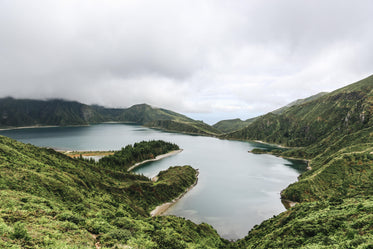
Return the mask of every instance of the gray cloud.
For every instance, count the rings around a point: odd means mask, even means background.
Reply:
[[[246,118],[272,110],[298,98],[302,98],[321,91],[330,91],[372,74],[373,56],[373,32],[371,28],[373,17],[370,12],[373,7],[373,3],[368,0],[342,3],[336,0],[301,1],[297,0],[245,1],[173,1],[169,0],[153,1],[90,1],[86,0],[70,1],[37,1],[2,0],[0,4],[0,95],[33,98],[44,98],[59,97],[110,106],[123,107],[144,102],[186,113],[202,113],[196,116],[217,116]]]

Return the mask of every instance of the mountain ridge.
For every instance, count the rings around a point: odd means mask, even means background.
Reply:
[[[134,105],[128,108],[106,108],[102,106],[94,105],[88,105],[75,101],[70,101],[59,99],[42,100],[22,99],[16,99],[9,97],[0,99],[0,128],[9,128],[31,126],[56,126],[79,125],[85,125],[104,122],[114,122],[133,123],[171,131],[214,136],[222,133],[204,122],[194,120],[186,116],[166,109],[153,107],[147,104],[140,104]],[[174,122],[172,128],[168,127],[163,127],[162,121],[166,120]]]

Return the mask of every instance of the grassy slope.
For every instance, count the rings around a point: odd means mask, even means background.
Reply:
[[[257,119],[246,128],[231,133],[224,136],[225,138],[236,139],[261,140],[293,147],[313,145],[328,137],[334,133],[338,136],[346,135],[371,126],[372,121],[370,119],[373,112],[373,95],[372,91],[373,81],[373,75],[361,81],[303,104],[290,107],[280,115],[269,113]]]
[[[232,245],[232,248],[328,248],[332,249],[339,248],[372,248],[373,240],[373,200],[371,197],[361,198],[333,199],[327,201],[309,202],[299,204],[285,212],[268,220],[257,226],[243,239]]]
[[[213,127],[219,130],[224,133],[229,133],[246,128],[247,127],[257,119],[261,118],[260,117],[256,117],[254,118],[248,119],[244,121],[240,119],[222,120],[213,125]],[[327,94],[328,93],[322,92],[307,98],[303,99],[299,99],[283,107],[278,109],[271,112],[271,114],[275,114],[277,115],[281,114],[293,106],[301,105],[305,103],[319,98]]]
[[[292,102],[285,106],[275,110],[270,113],[276,114],[280,114],[284,112],[289,108],[293,106],[295,106],[303,104],[307,102],[315,100],[329,93],[326,92],[320,92],[320,93],[313,95],[309,97],[303,99],[299,99]]]
[[[301,176],[299,182],[293,184],[282,192],[282,197],[302,202],[288,211],[264,222],[250,231],[247,237],[228,246],[235,248],[368,248],[373,244],[372,205],[373,207],[372,147],[373,141],[372,108],[373,98],[372,94],[373,76],[311,101],[289,108],[281,114],[268,114],[255,120],[249,127],[230,134],[225,138],[240,139],[258,139],[287,145],[301,147],[280,153],[286,156],[294,156],[312,159],[310,164],[312,169]],[[15,243],[19,245],[33,243],[40,237],[33,234],[38,226],[30,228],[26,225],[27,233],[24,235],[24,220],[35,219],[37,225],[48,223],[48,218],[38,219],[34,215],[47,213],[44,206],[31,213],[21,208],[26,199],[16,195],[27,195],[49,201],[47,205],[58,211],[59,204],[66,213],[60,216],[49,214],[53,219],[49,222],[75,221],[78,228],[74,230],[74,242],[66,242],[67,238],[60,234],[56,236],[44,233],[42,237],[52,236],[53,246],[57,243],[92,243],[93,239],[89,241],[80,239],[88,233],[101,232],[100,240],[108,245],[122,243],[142,245],[146,248],[156,247],[171,248],[197,247],[208,244],[212,248],[226,246],[208,225],[197,225],[179,218],[167,217],[147,218],[146,213],[156,201],[150,198],[153,184],[144,179],[133,179],[126,175],[130,184],[116,179],[123,179],[122,173],[109,171],[104,174],[96,173],[101,177],[99,182],[89,180],[90,176],[82,176],[86,185],[100,190],[93,196],[88,196],[89,191],[84,192],[84,186],[76,192],[74,187],[59,190],[58,184],[41,184],[44,178],[35,178],[41,188],[32,189],[32,194],[12,188],[18,184],[12,179],[23,179],[23,173],[9,177],[4,181],[9,183],[3,192],[11,196],[4,202],[7,206],[1,209],[0,231],[4,231],[1,243]],[[0,184],[4,185],[3,175],[11,174],[7,166],[7,156],[2,160]],[[25,149],[21,148],[22,153],[18,154],[13,151],[21,165],[27,165],[27,160],[22,162]],[[51,198],[42,195],[45,186],[55,195]],[[82,195],[89,203],[95,203],[89,207],[79,201]],[[143,196],[143,192],[150,201],[139,201],[138,196]],[[125,215],[115,213],[117,204]],[[72,210],[86,210],[76,214],[71,215]],[[134,223],[136,229],[128,225],[128,220]],[[59,232],[61,225],[53,223]],[[126,200],[116,201],[119,195]],[[2,146],[1,153],[8,149]],[[61,230],[72,231],[65,227]],[[24,179],[33,179],[26,175]],[[85,221],[80,223],[81,216]],[[38,167],[33,166],[32,172]],[[37,201],[38,205],[45,202]],[[13,210],[23,210],[18,213]]]
[[[148,178],[130,173],[124,173],[93,165],[86,162],[73,159],[49,149],[43,149],[17,142],[5,137],[0,137],[0,244],[0,248],[92,248],[98,240],[104,248],[123,245],[131,245],[137,248],[169,248],[170,244],[177,248],[193,248],[198,245],[207,245],[214,248],[219,247],[223,242],[212,228],[205,224],[198,225],[178,217],[164,217],[150,218],[148,212],[158,205],[176,197],[195,181],[195,170],[188,166],[171,168],[161,176],[158,182],[153,183]]]
[[[238,242],[234,246],[252,248],[292,248],[296,247],[313,248],[370,248],[373,243],[373,225],[372,221],[373,193],[373,152],[372,99],[373,76],[333,92],[313,101],[297,106],[292,107],[276,117],[271,114],[265,116],[254,123],[252,129],[258,132],[257,137],[253,138],[252,131],[241,131],[245,139],[261,139],[270,142],[281,142],[287,145],[302,145],[302,147],[281,152],[277,151],[278,155],[301,157],[311,159],[310,165],[313,169],[301,175],[298,182],[292,184],[281,193],[283,198],[301,202],[292,209],[264,222],[249,232],[248,236]],[[259,132],[258,127],[264,129]]]

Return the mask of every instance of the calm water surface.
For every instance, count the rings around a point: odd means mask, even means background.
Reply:
[[[190,165],[200,171],[198,184],[172,207],[168,210],[166,214],[181,216],[189,219],[197,223],[205,222],[212,225],[222,237],[229,239],[236,239],[244,237],[253,226],[285,210],[280,200],[280,191],[296,180],[300,172],[299,168],[305,167],[302,163],[288,160],[268,155],[253,155],[247,151],[257,147],[263,148],[267,145],[245,142],[222,140],[215,138],[164,132],[135,125],[121,124],[100,124],[83,127],[64,127],[21,129],[16,130],[0,131],[0,134],[31,144],[68,150],[117,150],[126,145],[145,140],[160,139],[178,144],[184,150],[180,153],[162,160],[145,164],[134,171],[150,177],[157,175],[159,171],[175,165]]]

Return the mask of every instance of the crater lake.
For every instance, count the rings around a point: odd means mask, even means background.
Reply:
[[[307,168],[303,162],[295,161],[264,154],[256,155],[247,152],[255,148],[270,148],[269,145],[239,141],[223,140],[213,137],[197,136],[175,133],[165,132],[136,125],[122,124],[99,124],[90,126],[66,127],[31,128],[7,130],[0,131],[1,135],[7,136],[25,143],[62,150],[118,150],[125,146],[136,142],[160,139],[169,142],[175,143],[184,150],[180,153],[157,161],[144,164],[133,171],[151,177],[157,175],[159,171],[164,170],[171,166],[182,165],[190,165],[199,170],[198,184],[174,205],[166,211],[165,215],[174,215],[184,217],[198,223],[204,222],[213,226],[223,238],[234,240],[244,237],[253,226],[259,224],[264,220],[285,211],[280,199],[280,192],[291,183],[296,181],[299,174]]]

